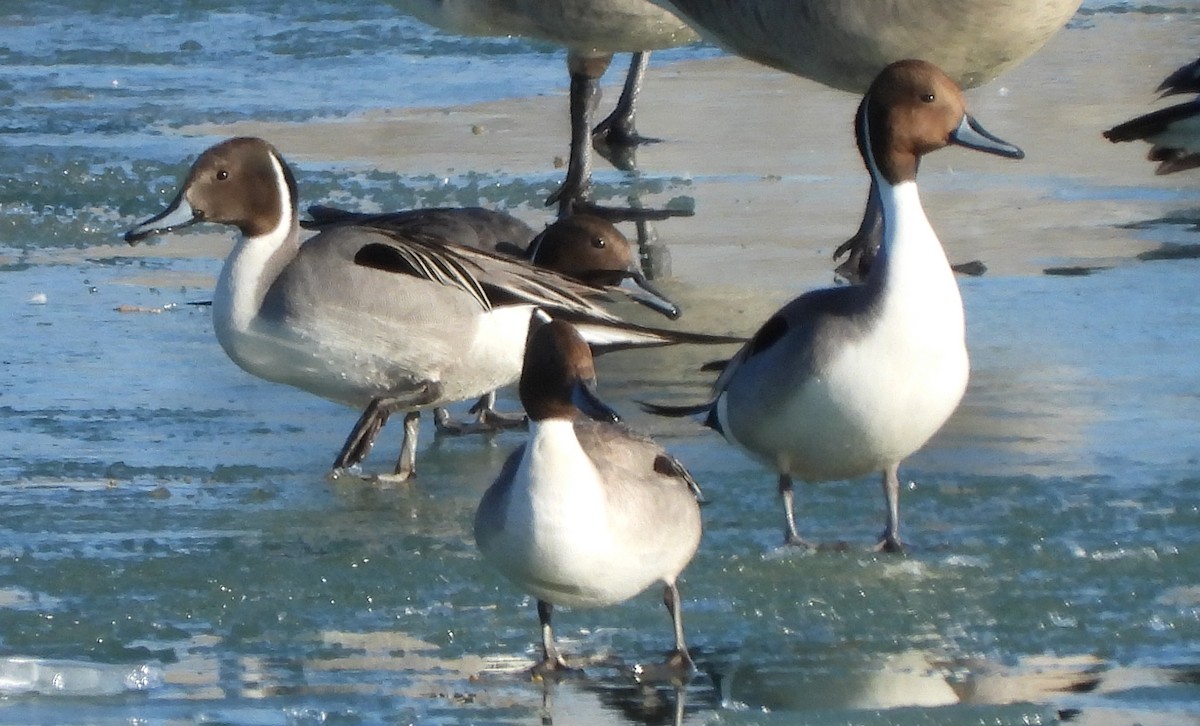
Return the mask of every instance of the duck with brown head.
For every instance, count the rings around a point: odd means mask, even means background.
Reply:
[[[875,186],[883,221],[883,238],[879,256],[865,283],[815,290],[801,295],[775,313],[722,371],[710,400],[695,406],[647,405],[650,411],[666,415],[706,414],[706,422],[778,474],[778,490],[784,505],[786,544],[809,545],[796,531],[793,503],[793,479],[811,482],[852,478],[880,470],[887,509],[886,526],[877,546],[900,551],[898,469],[900,462],[927,442],[956,409],[967,385],[968,367],[963,309],[958,287],[940,243],[921,207],[916,181],[920,157],[951,144],[1012,158],[1022,158],[1022,151],[988,133],[967,113],[960,88],[931,63],[913,60],[894,63],[879,74],[859,106],[855,126],[858,145]]]
[[[550,271],[499,255],[467,248],[437,237],[356,226],[337,227],[300,242],[295,179],[279,153],[263,139],[236,138],[214,145],[197,159],[177,196],[166,210],[126,233],[129,243],[204,221],[230,225],[242,232],[221,269],[214,296],[213,315],[217,338],[231,359],[248,372],[264,379],[297,387],[337,402],[366,409],[334,463],[335,474],[364,458],[380,428],[392,412],[405,412],[405,443],[394,477],[403,480],[413,472],[419,410],[477,397],[518,379],[530,314],[538,306],[575,320],[588,341],[606,347],[637,347],[723,339],[627,324],[594,301],[596,290]]]
[[[553,606],[600,607],[626,601],[657,582],[664,584],[664,602],[672,619],[676,645],[666,665],[673,674],[686,676],[693,666],[684,641],[677,578],[696,552],[702,534],[697,485],[684,468],[653,441],[621,426],[616,413],[596,397],[593,361],[588,345],[568,323],[533,319],[520,384],[521,399],[531,421],[528,441],[511,455],[477,507],[474,531],[477,545],[486,560],[520,588],[536,597],[542,632],[543,658],[533,669],[540,674],[569,667],[555,644],[551,624]]]
[[[605,293],[617,292],[671,319],[677,319],[681,314],[679,307],[661,293],[646,279],[632,244],[612,222],[589,214],[577,214],[557,220],[538,233],[520,220],[504,212],[478,207],[454,208],[426,208],[383,213],[359,213],[326,206],[312,206],[307,209],[312,220],[300,222],[305,228],[320,230],[349,225],[383,229],[402,234],[432,235],[474,248],[513,256],[537,266],[552,270]],[[445,408],[435,409],[435,423],[438,431],[453,434],[485,433],[524,425],[525,417],[499,413],[495,410],[496,393],[490,391],[471,407],[472,420],[454,420]]]
[[[355,225],[435,235],[478,249],[502,253],[557,272],[590,286],[623,293],[631,299],[673,320],[681,316],[680,308],[654,287],[645,276],[631,242],[611,221],[589,214],[576,214],[556,221],[538,233],[522,221],[506,213],[478,207],[456,208],[430,208],[381,213],[360,213],[324,206],[312,206],[307,209],[313,220],[300,222],[307,229],[321,230],[336,226]]]

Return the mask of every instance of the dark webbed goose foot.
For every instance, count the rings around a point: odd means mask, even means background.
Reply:
[[[633,54],[621,95],[613,111],[592,130],[592,145],[597,152],[616,168],[631,172],[637,170],[636,150],[639,145],[657,143],[662,139],[641,136],[635,126],[636,105],[648,63],[650,52],[639,52]]]
[[[637,171],[637,148],[642,145],[660,143],[661,139],[641,136],[632,125],[632,121],[626,129],[607,128],[601,129],[612,117],[610,117],[593,131],[592,141],[594,150],[614,167],[622,171],[629,172]]]
[[[592,141],[594,149],[620,169],[629,170],[633,168],[632,160],[632,151],[641,144],[656,143],[659,139],[643,137],[637,131],[635,125],[636,104],[650,56],[649,52],[633,53],[621,95],[613,111],[592,130]],[[624,158],[624,154],[629,154],[629,163],[620,163],[613,158]]]
[[[599,95],[599,80],[611,62],[612,55],[588,55],[572,51],[568,56],[568,67],[571,79],[570,102],[571,141],[567,172],[562,185],[547,198],[546,206],[557,206],[559,219],[582,211],[613,221],[656,221],[675,216],[689,216],[691,211],[663,210],[648,210],[636,208],[606,208],[590,201],[592,166],[591,158],[593,141],[596,133],[618,139],[621,127],[633,137],[639,138],[633,128],[632,120],[636,96],[645,59],[635,57],[622,99],[611,117],[612,122],[606,129],[603,121],[594,133],[590,127],[592,115]]]

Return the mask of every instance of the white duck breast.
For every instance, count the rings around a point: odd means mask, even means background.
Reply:
[[[499,526],[488,517],[477,518],[476,531],[486,560],[532,595],[556,604],[572,607],[599,607],[623,602],[657,582],[672,579],[689,562],[699,544],[699,514],[694,495],[681,480],[654,474],[653,463],[663,450],[651,441],[623,432],[606,431],[601,423],[552,420],[531,423],[529,440],[514,456],[517,464],[511,480],[503,485],[502,501],[489,491],[480,507],[481,513],[499,506],[504,518]]]

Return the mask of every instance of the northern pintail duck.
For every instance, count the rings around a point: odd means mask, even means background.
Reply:
[[[1154,111],[1122,123],[1104,132],[1103,136],[1114,143],[1141,140],[1152,144],[1146,158],[1159,163],[1154,173],[1161,175],[1200,167],[1200,95],[1190,101]],[[1156,90],[1164,97],[1184,93],[1200,93],[1200,58],[1181,67],[1169,75]]]
[[[796,532],[793,508],[793,479],[814,482],[855,477],[880,470],[887,507],[886,527],[878,547],[899,551],[899,462],[924,445],[952,414],[963,395],[969,378],[963,307],[957,284],[938,239],[922,209],[915,181],[920,156],[952,144],[1013,158],[1024,156],[1017,148],[985,132],[965,110],[963,96],[956,84],[933,64],[912,59],[891,64],[877,77],[859,106],[855,125],[858,145],[875,186],[883,219],[883,238],[878,258],[863,284],[809,291],[773,314],[721,372],[709,402],[689,407],[648,405],[650,411],[670,415],[707,413],[707,424],[778,472],[778,489],[784,505],[787,543],[807,544]]]
[[[696,553],[702,532],[697,485],[683,467],[651,439],[633,433],[618,423],[618,416],[596,396],[593,360],[587,344],[571,325],[558,321],[533,321],[518,390],[530,420],[529,440],[511,455],[477,507],[474,529],[476,543],[485,560],[536,600],[542,635],[543,658],[534,670],[541,673],[569,667],[555,644],[551,623],[552,607],[602,607],[626,601],[659,581],[664,585],[664,601],[674,625],[675,647],[667,663],[674,669],[691,670],[691,660],[684,641],[677,578]]]
[[[655,0],[689,22],[702,36],[745,58],[833,87],[862,94],[883,66],[902,59],[919,58],[940,66],[961,88],[971,88],[990,81],[1035,53],[1071,19],[1082,0],[926,0],[903,2],[880,2],[876,0],[749,0]],[[834,252],[835,259],[847,256],[836,271],[851,282],[864,280],[880,240],[879,218],[872,191],[868,193],[866,211],[857,232]]]
[[[546,202],[557,206],[561,217],[582,209],[603,210],[590,202],[592,138],[607,146],[633,146],[643,140],[633,127],[636,104],[650,51],[684,45],[697,41],[696,33],[673,13],[645,0],[401,0],[397,3],[403,11],[436,27],[467,35],[524,36],[560,45],[568,49],[567,65],[570,76],[570,153],[565,181]],[[612,114],[592,129],[592,118],[599,92],[599,81],[610,65],[614,53],[634,53],[620,100]],[[653,210],[623,209],[603,211],[613,217],[632,219],[660,219],[675,213]]]
[[[477,207],[455,208],[428,208],[382,213],[361,213],[318,205],[307,208],[312,221],[302,220],[302,227],[318,230],[347,225],[362,225],[387,229],[405,234],[414,233],[432,235],[474,248],[514,256],[532,264],[552,270],[590,286],[607,291],[620,291],[632,299],[672,319],[680,317],[679,307],[655,289],[646,278],[628,239],[610,221],[583,213],[557,220],[538,233],[522,221],[502,211]],[[454,420],[444,408],[435,409],[435,424],[439,432],[458,434],[488,432],[525,425],[525,418],[496,411],[496,393],[487,393],[471,407],[472,420]]]
[[[646,277],[630,240],[611,222],[598,216],[581,213],[555,221],[538,233],[522,221],[504,212],[482,208],[431,208],[382,213],[359,213],[326,206],[309,206],[308,212],[312,220],[300,223],[305,227],[318,230],[345,224],[374,226],[403,232],[414,231],[435,235],[474,248],[513,256],[572,278],[584,284],[610,291],[619,290],[632,299],[671,319],[680,318],[680,308],[654,287]]]
[[[589,342],[604,347],[638,347],[721,338],[628,325],[591,299],[596,291],[548,270],[425,235],[354,226],[336,227],[301,242],[294,175],[277,151],[261,138],[233,138],[211,147],[197,159],[175,200],[161,213],[131,229],[125,236],[129,243],[204,221],[235,226],[242,233],[223,265],[214,294],[213,315],[217,338],[234,363],[258,377],[290,385],[365,411],[336,460],[334,474],[362,459],[391,412],[405,412],[405,442],[395,476],[402,479],[411,474],[414,461],[419,410],[477,397],[518,379],[526,331],[534,307],[541,307],[577,321]]]

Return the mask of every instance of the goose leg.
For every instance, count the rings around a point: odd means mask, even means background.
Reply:
[[[547,206],[557,205],[557,214],[560,219],[575,213],[589,213],[612,221],[661,220],[676,216],[688,216],[692,212],[685,210],[653,210],[599,206],[590,201],[592,166],[592,155],[590,123],[599,93],[599,80],[611,62],[612,54],[590,55],[572,51],[568,55],[568,67],[570,74],[570,106],[571,138],[567,174],[562,184],[546,201]]]
[[[778,481],[778,490],[784,506],[785,522],[785,537],[784,542],[785,546],[794,546],[815,549],[815,545],[799,536],[796,528],[794,510],[794,499],[793,482],[788,474],[780,474]]]
[[[875,548],[877,551],[892,552],[903,552],[903,547],[899,535],[899,494],[900,488],[898,476],[898,463],[889,466],[882,474],[882,483],[887,509],[885,530]]]
[[[607,69],[612,59],[611,53],[592,57],[570,50],[567,61],[570,78],[570,149],[566,176],[562,184],[547,200],[547,206],[558,204],[558,218],[565,218],[573,212],[575,205],[586,201],[589,195],[591,182],[591,154],[589,122],[598,99],[600,78]]]

